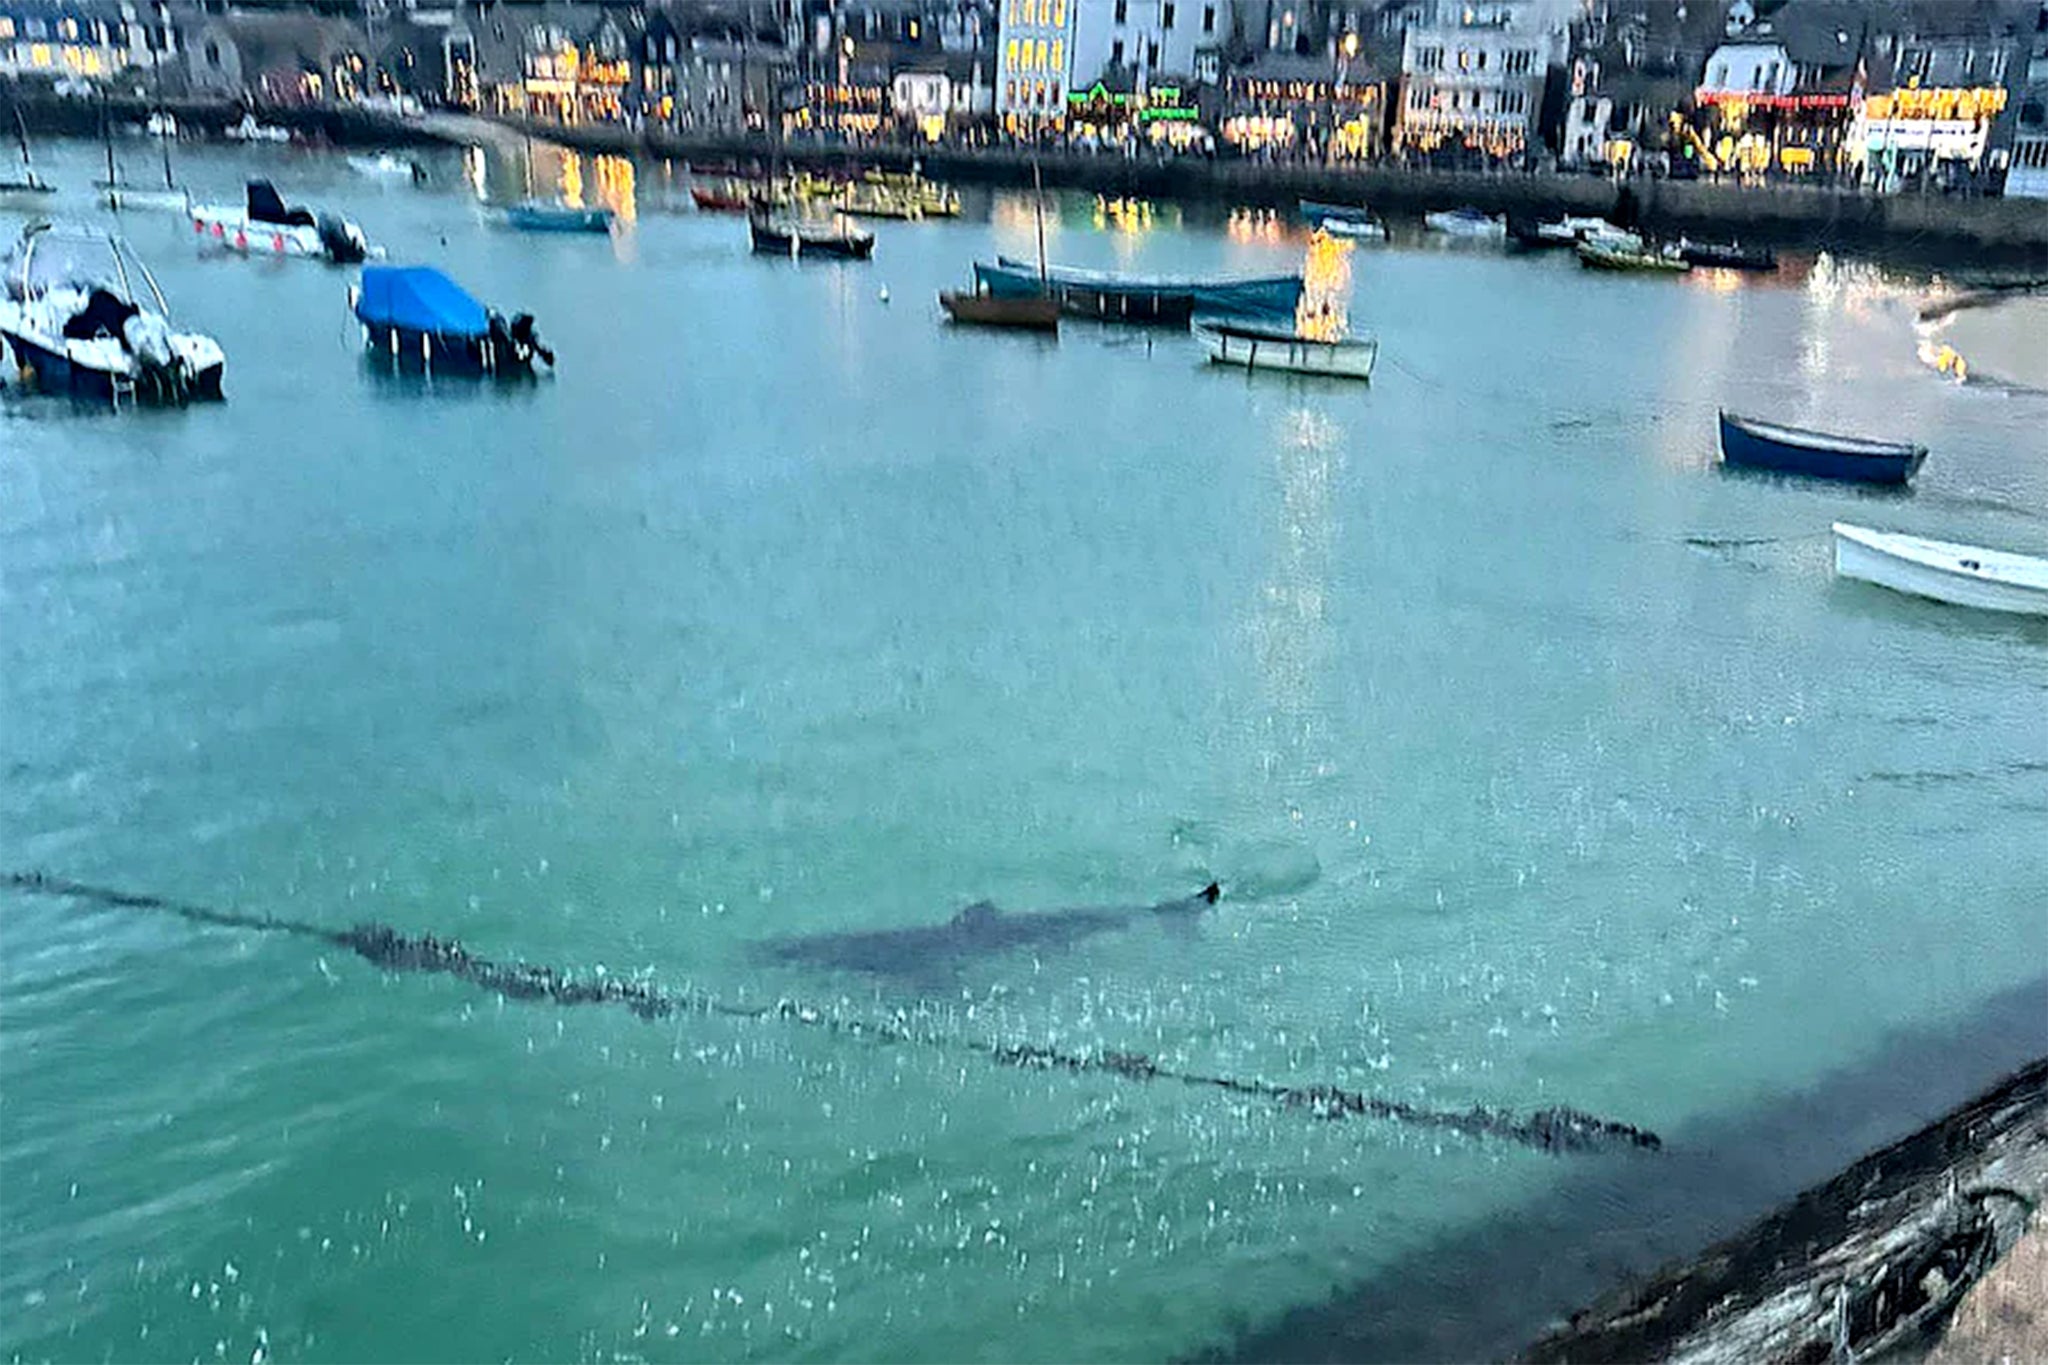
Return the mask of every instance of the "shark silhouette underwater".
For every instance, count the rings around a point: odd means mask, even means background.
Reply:
[[[943,979],[974,959],[1022,950],[1053,951],[1067,948],[1083,939],[1151,919],[1174,925],[1188,925],[1222,898],[1220,884],[1212,882],[1194,895],[1146,906],[1082,906],[1018,914],[1006,912],[987,900],[966,906],[944,923],[875,930],[842,931],[790,936],[756,944],[755,954],[765,960],[919,982]]]
[[[567,971],[550,965],[487,957],[432,933],[408,934],[374,920],[343,929],[266,914],[224,909],[28,871],[0,874],[0,891],[57,899],[103,909],[162,913],[208,927],[290,936],[347,950],[385,972],[449,977],[506,1000],[566,1007],[620,1007],[646,1021],[715,1016],[735,1023],[777,1021],[872,1045],[927,1047],[977,1055],[1000,1067],[1112,1077],[1135,1083],[1169,1083],[1267,1101],[1326,1120],[1365,1117],[1481,1138],[1495,1138],[1553,1154],[1614,1149],[1659,1150],[1663,1140],[1650,1130],[1557,1104],[1529,1113],[1477,1106],[1464,1110],[1437,1108],[1326,1084],[1292,1084],[1178,1068],[1142,1053],[1105,1049],[1078,1051],[1050,1045],[945,1036],[898,1020],[863,1018],[785,998],[772,1003],[743,1003],[688,989],[666,989],[648,980]],[[1220,892],[1213,884],[1190,900],[1212,905]],[[1149,909],[1194,908],[1188,901]]]

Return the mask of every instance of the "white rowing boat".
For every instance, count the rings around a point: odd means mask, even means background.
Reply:
[[[2048,558],[1880,531],[1841,523],[1833,524],[1836,574],[1950,604],[2002,612],[2048,617]]]
[[[1222,321],[1204,321],[1193,324],[1194,335],[1214,362],[1252,369],[1269,369],[1301,374],[1368,380],[1376,360],[1379,343],[1373,339],[1326,341],[1303,338],[1284,331],[1246,326]]]

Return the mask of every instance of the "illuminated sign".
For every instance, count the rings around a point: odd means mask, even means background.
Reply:
[[[1760,92],[1701,88],[1695,92],[1696,103],[1703,105],[1726,104],[1785,110],[1802,109],[1842,109],[1849,105],[1849,97],[1845,94],[1802,94],[1782,95]]]

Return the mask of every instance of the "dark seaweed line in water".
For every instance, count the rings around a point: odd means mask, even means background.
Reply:
[[[1524,1114],[1478,1106],[1465,1110],[1436,1109],[1328,1085],[1293,1085],[1174,1069],[1138,1052],[1071,1052],[1048,1046],[950,1038],[887,1022],[847,1018],[786,999],[771,1005],[737,1004],[697,991],[666,991],[644,982],[571,975],[551,966],[497,961],[471,953],[456,940],[402,933],[387,925],[367,922],[343,931],[272,916],[221,910],[163,897],[76,882],[37,872],[5,873],[4,885],[19,893],[89,902],[107,908],[164,912],[204,925],[296,935],[348,950],[386,971],[449,975],[508,999],[571,1005],[619,1005],[648,1021],[690,1013],[749,1020],[778,1020],[876,1044],[903,1044],[966,1050],[1008,1067],[1109,1076],[1136,1082],[1171,1082],[1267,1100],[1329,1120],[1360,1116],[1512,1142],[1551,1153],[1623,1148],[1659,1150],[1662,1140],[1653,1132],[1560,1105]]]

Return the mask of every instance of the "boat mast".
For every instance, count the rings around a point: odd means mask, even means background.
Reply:
[[[1032,164],[1034,183],[1034,210],[1037,244],[1039,277],[1042,293],[1048,290],[1048,271],[1044,229],[1042,177],[1039,159],[1034,151]]]
[[[151,44],[151,66],[156,106],[163,135],[160,142],[164,186],[167,191],[175,189],[169,152],[171,124],[166,116],[161,83],[160,55],[157,48],[158,34],[152,32],[148,37]]]
[[[18,102],[13,105],[14,120],[16,124],[20,153],[26,180],[32,186],[36,181],[32,164],[31,153],[24,120]]]
[[[100,118],[106,164],[106,187],[111,190],[117,187],[117,177],[108,106],[108,97],[103,87],[100,96]]]

